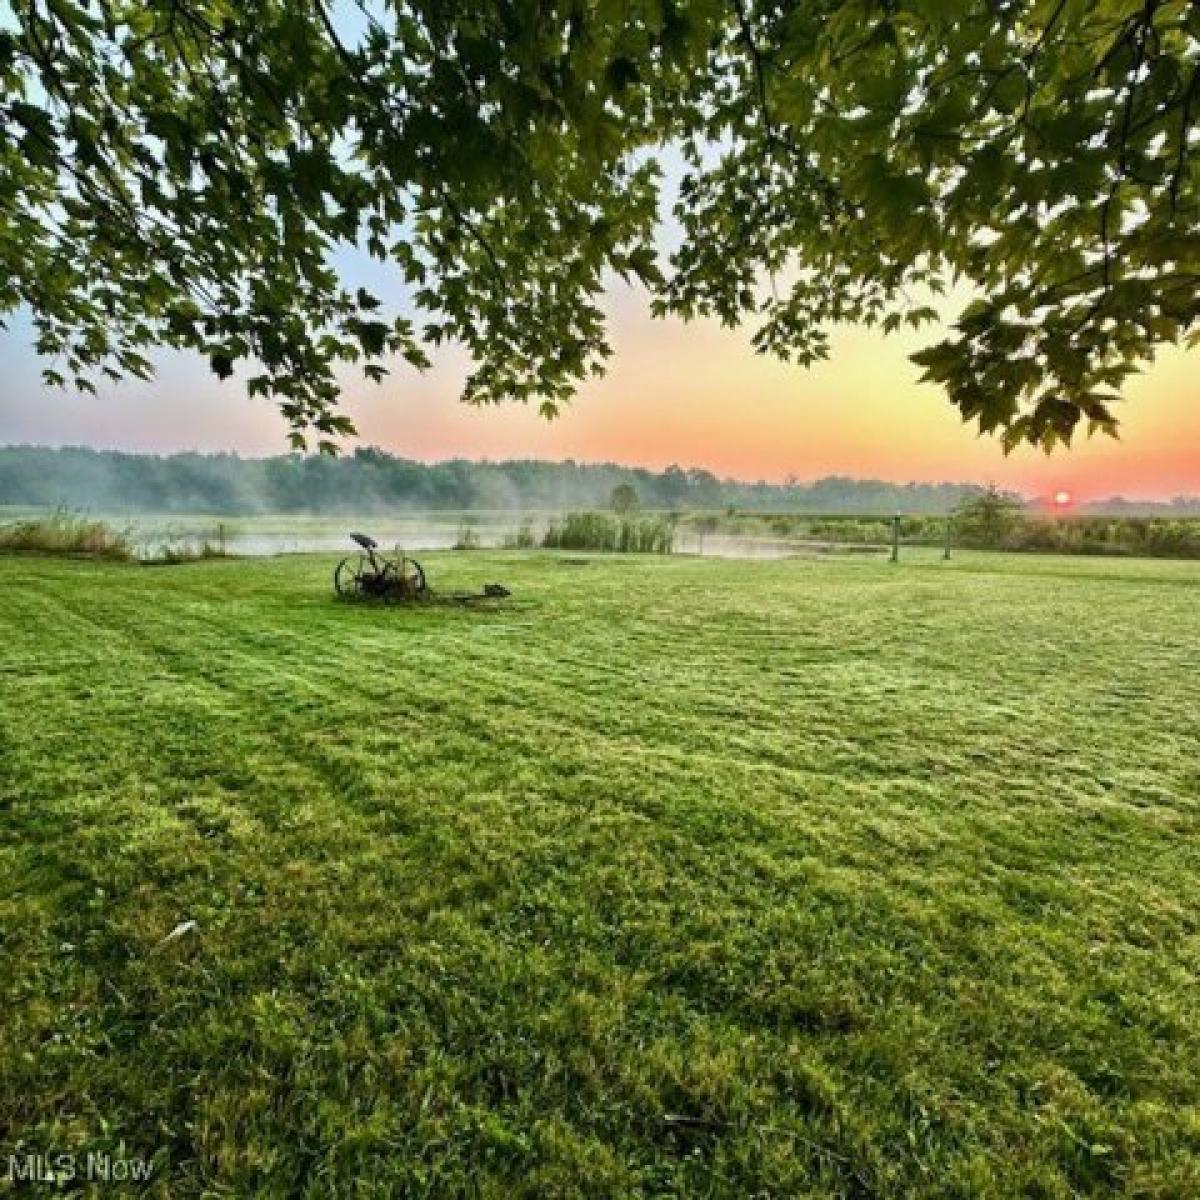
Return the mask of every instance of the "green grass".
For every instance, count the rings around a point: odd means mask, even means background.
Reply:
[[[727,562],[510,553],[429,556],[433,584],[448,590],[501,579],[515,596],[496,611],[337,605],[326,558],[201,562],[178,572],[19,557],[0,560],[0,1121],[5,1153],[115,1151],[156,1157],[151,1194],[164,1196],[789,1197],[1190,1197],[1200,1194],[1200,613],[1194,564],[915,554],[898,568],[871,561]]]

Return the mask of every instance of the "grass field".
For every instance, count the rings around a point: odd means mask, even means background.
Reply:
[[[445,589],[500,579],[515,595],[498,611],[377,609],[334,603],[326,557],[200,563],[164,568],[0,558],[0,1144],[8,1154],[102,1151],[155,1159],[147,1194],[166,1196],[1023,1197],[1200,1196],[1200,565],[972,555],[943,565],[932,552],[899,565],[849,559],[750,563],[494,553],[434,556],[426,566]]]

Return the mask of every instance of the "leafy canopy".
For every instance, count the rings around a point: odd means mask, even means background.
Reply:
[[[646,283],[659,313],[753,323],[757,348],[807,364],[825,355],[831,322],[918,326],[935,318],[929,300],[955,284],[974,297],[946,338],[914,356],[964,416],[1012,444],[1065,442],[1078,426],[1114,431],[1112,399],[1158,345],[1195,337],[1200,300],[1200,5],[1183,0],[363,0],[360,7],[303,0],[15,0],[0,21],[0,313],[29,308],[50,380],[89,390],[96,376],[147,375],[147,351],[161,345],[199,350],[220,377],[244,366],[250,392],[276,398],[301,444],[309,431],[323,444],[351,427],[339,410],[335,368],[350,361],[378,380],[390,355],[423,365],[426,347],[453,338],[473,354],[466,401],[534,400],[551,415],[608,355],[599,297],[610,272]],[[332,255],[349,244],[393,265],[409,289],[414,320],[388,315],[374,295],[341,282]],[[666,262],[656,249],[661,180],[656,158],[673,145],[687,164],[674,209],[682,240]]]
[[[966,497],[954,508],[952,516],[955,531],[961,535],[980,538],[989,544],[996,544],[1019,522],[1026,506],[1018,494],[1000,489],[990,482],[986,487]]]

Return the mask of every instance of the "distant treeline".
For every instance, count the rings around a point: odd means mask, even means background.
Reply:
[[[831,476],[814,482],[754,483],[720,479],[709,471],[672,466],[661,472],[609,464],[523,460],[500,462],[449,461],[427,465],[366,447],[340,458],[295,455],[264,458],[188,453],[159,456],[76,448],[0,447],[0,506],[59,506],[105,512],[210,513],[216,514],[309,513],[474,509],[560,510],[605,508],[616,485],[631,483],[643,508],[673,511],[732,508],[756,512],[864,514],[941,514],[977,489],[969,483],[905,484]],[[1182,501],[1173,505],[1137,507],[1172,514],[1200,512],[1200,502]]]
[[[969,484],[906,484],[833,477],[810,483],[769,484],[723,480],[705,470],[670,467],[661,472],[615,465],[527,460],[499,462],[449,461],[427,465],[366,447],[339,458],[294,455],[263,458],[187,453],[162,456],[71,448],[0,447],[0,505],[61,506],[111,512],[127,511],[228,514],[364,512],[402,508],[417,510],[489,509],[558,510],[606,507],[617,484],[633,484],[642,508],[668,510],[736,508],[766,511],[881,513],[899,510],[910,513],[942,513],[972,491]]]

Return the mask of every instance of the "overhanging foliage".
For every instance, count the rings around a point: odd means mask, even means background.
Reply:
[[[975,296],[947,337],[914,357],[967,419],[1015,444],[1065,442],[1080,424],[1113,432],[1112,399],[1157,346],[1187,338],[1200,311],[1200,170],[1195,153],[1200,95],[1200,8],[1186,0],[732,0],[428,0],[337,6],[306,0],[16,0],[0,43],[0,312],[31,309],[50,380],[89,390],[96,376],[147,375],[149,349],[164,345],[200,351],[222,377],[245,365],[249,391],[275,397],[300,442],[312,430],[322,444],[351,426],[338,407],[337,364],[350,360],[379,380],[391,355],[417,365],[445,338],[464,343],[475,361],[464,392],[468,402],[534,401],[551,415],[609,354],[599,300],[608,273],[641,279],[653,292],[658,313],[754,323],[756,347],[806,364],[824,356],[831,322],[918,326],[936,317],[929,300],[955,284]],[[386,314],[377,297],[340,281],[331,255],[350,243],[393,265],[410,288],[415,321]],[[684,238],[668,263],[656,251],[660,181],[654,157],[666,145],[681,147],[688,166],[675,210]]]

